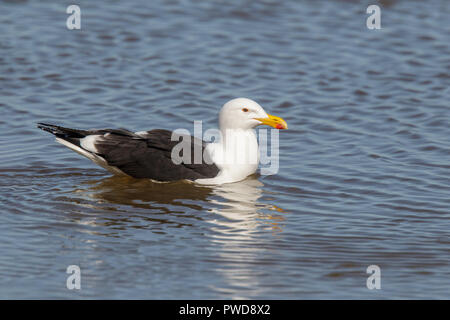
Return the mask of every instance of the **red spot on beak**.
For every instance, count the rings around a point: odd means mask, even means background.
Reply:
[[[284,128],[281,124],[277,124],[276,127],[276,129],[283,129]]]

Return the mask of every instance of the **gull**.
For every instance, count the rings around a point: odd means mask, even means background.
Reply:
[[[259,162],[259,148],[255,128],[261,125],[267,125],[277,129],[287,129],[287,124],[282,118],[268,114],[257,102],[246,98],[236,98],[225,103],[219,113],[219,138],[211,144],[195,137],[182,135],[183,143],[189,142],[188,147],[180,148],[179,141],[173,139],[173,132],[163,129],[155,129],[148,131],[133,132],[125,129],[93,129],[87,130],[73,129],[45,123],[38,123],[38,128],[51,133],[56,136],[56,141],[91,160],[114,174],[130,176],[136,178],[144,178],[162,182],[186,180],[209,185],[231,183],[243,180],[257,171]],[[201,152],[201,161],[192,161],[197,151]],[[180,149],[179,153],[173,151]]]

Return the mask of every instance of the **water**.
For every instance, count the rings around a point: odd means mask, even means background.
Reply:
[[[196,299],[225,298],[338,299],[450,298],[450,162],[449,86],[450,82],[450,6],[448,0],[416,1],[382,1],[381,31],[366,29],[367,1],[202,1],[135,1],[77,1],[82,11],[81,30],[66,29],[66,5],[58,1],[1,1],[0,70],[0,191],[0,298],[95,298]],[[278,174],[269,176],[257,175],[239,183],[210,188],[181,183],[157,184],[146,181],[114,177],[75,153],[55,143],[52,137],[34,126],[40,121],[80,128],[126,127],[133,130],[193,128],[192,120],[203,120],[203,129],[216,127],[218,109],[228,100],[241,95],[258,101],[267,111],[285,118],[290,130],[280,132],[280,168]],[[66,289],[66,267],[77,264],[81,269],[81,290]],[[367,290],[367,266],[378,265],[381,269],[381,290]]]

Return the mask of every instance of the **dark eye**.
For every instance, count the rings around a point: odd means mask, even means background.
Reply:
[[[247,108],[243,108],[242,111],[244,112],[248,112],[248,109]]]

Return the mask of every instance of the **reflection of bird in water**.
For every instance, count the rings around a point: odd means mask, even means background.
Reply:
[[[242,213],[254,213],[257,209],[257,200],[261,197],[262,191],[263,183],[253,177],[252,177],[238,183],[221,185],[214,188],[212,192],[227,201],[212,201],[218,204],[226,206],[220,210],[220,212],[232,219],[234,215]]]
[[[248,232],[260,225],[271,224],[273,232],[279,230],[279,222],[285,218],[274,212],[281,210],[275,206],[258,202],[258,199],[262,196],[264,184],[254,176],[236,183],[210,187],[181,181],[166,183],[156,183],[149,180],[117,176],[113,176],[99,180],[93,180],[86,182],[87,188],[80,187],[74,191],[79,195],[83,195],[90,200],[94,200],[95,204],[86,205],[113,211],[119,210],[132,213],[138,211],[142,213],[154,213],[181,214],[185,217],[195,217],[196,219],[207,220],[215,226],[225,227],[230,230],[242,229],[243,232]],[[214,214],[209,216],[208,212]],[[201,216],[198,212],[202,212]]]
[[[227,219],[225,220],[216,221],[221,227],[225,226],[234,231],[241,228],[244,233],[249,233],[261,224],[268,223],[272,226],[273,230],[280,231],[279,222],[284,220],[283,216],[274,213],[266,214],[267,211],[276,211],[280,212],[280,208],[274,205],[269,205],[257,201],[262,196],[264,184],[253,175],[245,180],[235,183],[216,186],[212,189],[212,193],[221,198],[215,199],[211,199],[211,202],[221,207],[211,210],[218,214]]]
[[[227,283],[225,290],[236,298],[234,288],[239,288],[243,296],[254,294],[264,280],[254,271],[254,263],[267,253],[267,244],[272,244],[274,236],[280,235],[284,218],[277,207],[262,201],[264,184],[256,178],[252,176],[240,182],[211,187],[200,186],[196,184],[183,182],[167,183],[156,183],[146,180],[140,180],[124,177],[112,177],[99,180],[92,180],[76,191],[86,196],[93,207],[102,208],[101,213],[89,217],[88,224],[105,226],[108,231],[102,230],[102,234],[114,237],[123,237],[124,230],[145,229],[162,236],[168,232],[172,234],[181,234],[188,244],[192,237],[201,237],[209,243],[208,257],[217,262],[212,264],[213,271]],[[189,228],[187,232],[177,228]]]
[[[197,210],[203,209],[201,205],[211,193],[211,188],[196,185],[182,181],[169,183],[157,183],[144,179],[137,179],[121,176],[113,176],[100,180],[95,180],[87,182],[90,186],[87,191],[90,197],[104,202],[113,203],[121,205],[127,205],[138,208],[152,208],[154,207],[163,208],[157,204],[176,205],[182,205]],[[195,200],[196,205],[192,202],[186,203],[182,200]]]
[[[279,214],[279,208],[274,205],[264,203],[261,199],[264,193],[263,188],[264,184],[253,176],[236,183],[217,186],[211,191],[214,195],[211,200],[217,205],[213,212],[217,214],[211,222],[211,242],[215,247],[217,266],[214,271],[221,275],[227,285],[219,289],[221,293],[229,294],[231,298],[243,299],[254,295],[263,294],[259,289],[265,286],[261,284],[268,278],[261,278],[255,270],[255,264],[262,259],[267,253],[275,236],[279,236],[282,231],[282,224],[285,218]],[[270,261],[266,259],[264,263],[277,263]],[[242,296],[237,296],[237,291]]]
[[[114,176],[106,178],[88,181],[73,191],[73,195],[65,200],[96,211],[95,216],[91,216],[91,224],[101,223],[116,228],[126,229],[131,228],[143,228],[159,232],[163,229],[170,226],[185,227],[193,226],[203,220],[203,214],[198,214],[208,210],[208,197],[212,195],[211,188],[181,181],[168,183],[156,183],[149,180],[132,178],[121,176]]]

